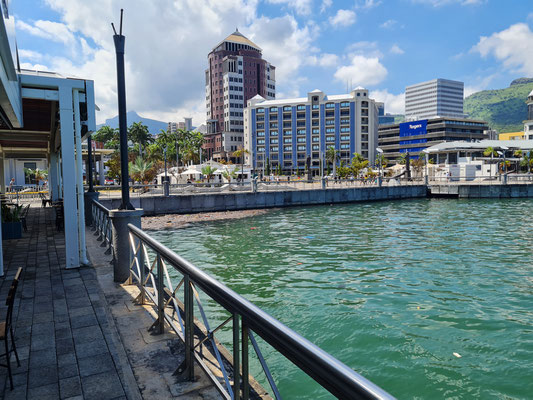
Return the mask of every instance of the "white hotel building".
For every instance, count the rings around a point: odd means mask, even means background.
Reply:
[[[327,95],[318,89],[313,91],[303,98],[276,100],[267,100],[258,95],[249,100],[244,111],[244,147],[250,152],[246,157],[246,164],[251,166],[253,170],[264,171],[268,161],[272,169],[277,169],[279,164],[286,173],[295,170],[304,171],[307,157],[310,157],[311,169],[318,172],[320,166],[324,159],[327,148],[332,147],[339,151],[340,160],[349,163],[356,152],[373,162],[378,141],[378,111],[375,100],[368,98],[368,89],[358,88],[348,94],[336,95]]]

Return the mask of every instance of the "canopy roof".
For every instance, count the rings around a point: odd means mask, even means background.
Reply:
[[[430,147],[426,149],[428,153],[441,153],[461,151],[482,151],[489,147],[499,150],[503,149],[503,147],[516,150],[520,149],[523,150],[533,150],[533,140],[482,140],[480,141],[460,141],[444,142]]]

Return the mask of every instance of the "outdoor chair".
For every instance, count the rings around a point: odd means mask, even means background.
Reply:
[[[29,203],[23,210],[20,217],[24,231],[27,232],[27,224],[26,219],[29,211],[30,205]]]
[[[5,353],[0,355],[6,357],[6,364],[0,364],[0,366],[7,367],[10,381],[11,390],[13,390],[13,381],[10,360],[10,356],[12,352],[15,354],[17,365],[20,366],[20,362],[16,348],[12,323],[12,318],[14,302],[17,289],[22,269],[23,268],[19,267],[13,280],[6,300],[7,310],[5,321],[0,322],[0,340],[3,340],[5,345]],[[11,346],[9,343],[11,340]]]
[[[54,204],[53,208],[54,207],[56,219],[55,220],[57,231],[61,231],[64,227],[64,210],[63,203],[57,203],[59,204]]]
[[[41,200],[41,207],[45,207],[48,205],[46,204],[51,204],[51,200],[47,198],[43,192],[41,192],[40,191],[39,196]]]

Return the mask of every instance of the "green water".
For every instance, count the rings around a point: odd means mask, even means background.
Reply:
[[[530,216],[533,200],[425,200],[418,200],[297,208],[272,211],[265,215],[239,220],[200,224],[181,230],[152,233],[156,238],[346,364],[398,398],[436,399],[441,398],[533,398],[533,222]],[[293,399],[331,398],[327,393],[282,357],[263,344],[266,358],[284,398]],[[214,323],[225,318],[222,312],[208,304]],[[255,363],[253,372],[264,382]]]

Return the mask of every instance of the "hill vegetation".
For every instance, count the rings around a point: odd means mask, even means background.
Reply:
[[[465,98],[464,105],[464,110],[469,118],[483,120],[488,122],[491,128],[496,130],[501,133],[523,131],[523,121],[527,116],[527,107],[525,103],[527,97],[533,88],[533,78],[520,78],[513,81],[508,88],[493,90],[486,90],[475,93]]]

